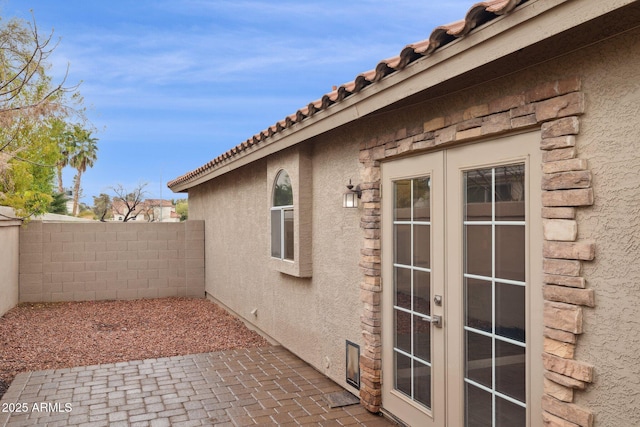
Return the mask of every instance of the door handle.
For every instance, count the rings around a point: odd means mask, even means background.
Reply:
[[[438,328],[442,328],[443,326],[443,321],[442,316],[437,315],[433,315],[431,318],[431,324]]]

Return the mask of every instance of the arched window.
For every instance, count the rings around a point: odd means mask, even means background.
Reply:
[[[294,261],[294,219],[293,190],[290,178],[288,174],[285,170],[281,170],[277,175],[274,182],[271,212],[271,256],[280,259]]]

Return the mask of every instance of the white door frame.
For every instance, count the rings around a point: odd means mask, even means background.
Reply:
[[[462,271],[462,172],[467,170],[518,162],[526,165],[526,210],[527,214],[526,257],[526,282],[527,386],[527,426],[534,427],[542,424],[539,406],[543,388],[543,369],[540,355],[543,349],[542,322],[543,306],[542,287],[542,238],[541,201],[541,156],[539,131],[511,135],[484,142],[389,161],[382,164],[382,211],[381,234],[383,294],[382,299],[382,403],[383,409],[409,425],[424,426],[464,426],[464,367]],[[393,222],[393,180],[432,176],[431,197],[431,279],[432,315],[443,315],[443,329],[432,327],[432,410],[421,407],[394,389],[393,362],[393,303],[394,299],[393,254],[394,249]],[[443,295],[443,306],[436,306],[433,302],[434,295]]]

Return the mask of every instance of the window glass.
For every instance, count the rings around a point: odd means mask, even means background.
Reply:
[[[284,250],[283,258],[289,260],[294,261],[294,214],[293,209],[283,210],[284,220],[284,228],[283,232]]]
[[[294,261],[294,223],[293,192],[290,178],[288,174],[285,170],[281,170],[275,178],[273,192],[273,204],[271,210],[271,256],[275,258]]]
[[[281,232],[281,210],[271,210],[271,256],[277,258],[281,258],[281,238],[280,240]]]
[[[290,177],[286,171],[282,170],[278,174],[276,178],[274,189],[273,200],[273,206],[289,206],[293,205],[293,192]]]

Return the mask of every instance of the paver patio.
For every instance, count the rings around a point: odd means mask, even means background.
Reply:
[[[392,422],[368,412],[360,404],[331,409],[323,398],[326,394],[341,391],[341,387],[280,346],[265,347],[209,353],[24,373],[17,376],[0,402],[0,426],[169,426],[328,425],[390,426]]]

